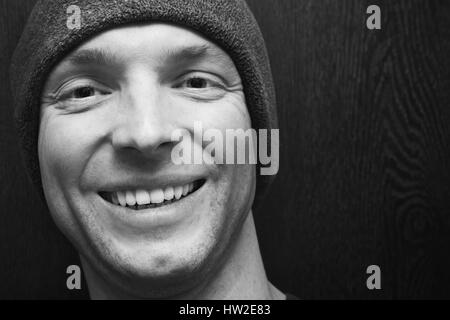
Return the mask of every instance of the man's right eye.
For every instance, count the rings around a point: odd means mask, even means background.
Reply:
[[[90,97],[96,94],[96,89],[90,86],[85,86],[83,87],[78,88],[74,90],[73,91],[71,97],[75,99],[80,99]]]
[[[48,95],[48,103],[58,109],[80,111],[85,110],[106,101],[109,95],[113,94],[114,91],[108,86],[94,79],[88,78],[77,78],[66,82],[57,89],[56,92]]]
[[[77,100],[94,98],[100,96],[109,94],[109,92],[105,90],[102,90],[92,86],[80,86],[80,87],[73,89],[63,94],[62,94],[61,98],[64,99],[68,99]]]
[[[56,95],[58,101],[65,101],[69,100],[73,101],[82,100],[92,100],[111,93],[112,92],[102,85],[101,84],[93,83],[93,81],[74,81],[76,82],[69,83],[61,88]]]

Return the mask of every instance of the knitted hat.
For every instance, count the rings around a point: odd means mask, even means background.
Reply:
[[[15,110],[15,119],[24,161],[30,177],[39,190],[41,196],[45,199],[42,187],[37,148],[39,125],[40,98],[46,79],[55,65],[79,45],[101,32],[120,26],[130,24],[156,22],[165,22],[183,26],[195,30],[225,50],[233,61],[242,79],[247,106],[254,130],[277,128],[277,119],[274,87],[264,40],[255,19],[244,0],[38,0],[33,10],[17,47],[14,53],[10,71]],[[264,193],[274,176],[265,176],[259,175],[260,164],[257,164],[257,181],[254,207],[259,203]],[[73,4],[81,9],[81,23],[79,29],[71,29],[66,25],[70,16],[67,10]],[[270,133],[268,141],[270,147]]]

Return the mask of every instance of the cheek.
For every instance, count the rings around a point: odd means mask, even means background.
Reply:
[[[242,210],[247,213],[251,209],[251,205],[252,205],[256,187],[256,169],[254,165],[245,164],[247,165],[232,165],[234,169],[232,189],[232,198],[233,198],[231,202],[236,204],[236,210]],[[239,209],[240,205],[243,207]],[[240,186],[237,189],[236,186]]]
[[[175,111],[172,118],[183,122],[184,123],[179,123],[181,127],[193,127],[193,124],[199,121],[204,129],[217,129],[224,131],[227,129],[247,129],[251,127],[250,117],[246,106],[244,94],[240,92],[238,93],[230,93],[219,101],[199,103],[200,102],[178,101],[174,101],[174,105],[180,106],[173,109]],[[188,121],[188,123],[183,121]]]
[[[229,172],[224,174],[224,180],[222,186],[218,189],[220,195],[216,196],[218,200],[216,208],[211,208],[210,212],[215,212],[216,209],[221,215],[217,222],[218,228],[214,230],[215,237],[219,246],[227,247],[229,242],[233,238],[233,234],[237,233],[241,228],[251,209],[253,202],[255,191],[255,174],[254,166],[246,165],[228,165],[224,167]]]
[[[245,101],[244,96],[240,94],[234,94],[228,98],[225,103],[212,111],[212,119],[214,119],[214,125],[211,121],[212,128],[216,124],[218,129],[247,129],[251,127],[251,123],[249,113],[248,113]]]
[[[60,116],[44,115],[41,120],[38,145],[39,159],[42,177],[44,183],[46,181],[50,183],[50,187],[58,185],[60,187],[69,184],[77,182],[82,173],[83,169],[89,158],[92,147],[95,143],[96,139],[92,128],[95,128],[90,121],[81,117],[76,118],[68,115]]]

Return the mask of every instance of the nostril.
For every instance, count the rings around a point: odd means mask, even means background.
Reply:
[[[127,150],[134,149],[144,154],[153,156],[156,153],[160,152],[161,149],[167,149],[167,146],[171,147],[172,143],[172,129],[158,122],[141,119],[140,120],[123,125],[115,129],[112,135],[111,140],[113,147],[118,150]]]

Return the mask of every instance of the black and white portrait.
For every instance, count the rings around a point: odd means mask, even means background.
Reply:
[[[0,5],[1,136],[0,167],[2,209],[0,215],[0,299],[106,299],[229,300],[408,299],[450,298],[450,93],[450,3],[442,1],[276,0],[1,0]]]

